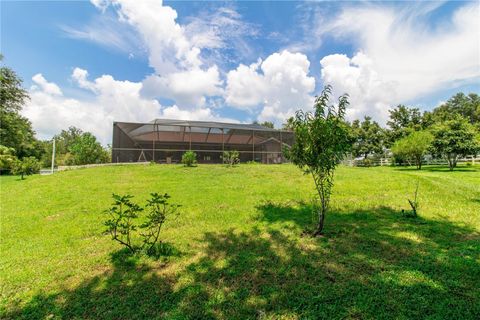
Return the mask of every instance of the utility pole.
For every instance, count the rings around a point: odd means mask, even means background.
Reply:
[[[56,149],[55,140],[55,136],[53,139],[52,159],[51,168],[51,174],[55,173],[54,172],[55,155],[55,147]]]

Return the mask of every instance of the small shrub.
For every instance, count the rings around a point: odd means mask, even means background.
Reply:
[[[167,193],[160,195],[156,193],[151,193],[151,199],[147,200],[146,209],[148,213],[146,217],[148,219],[140,226],[144,231],[141,235],[143,239],[143,243],[142,247],[146,247],[147,251],[151,251],[158,241],[161,229],[166,220],[168,216],[178,215],[177,209],[181,206],[180,205],[174,204],[170,204],[167,200],[171,198]]]
[[[137,250],[132,243],[132,234],[138,228],[134,222],[134,219],[138,218],[138,214],[143,210],[140,206],[134,203],[130,200],[134,196],[128,195],[119,196],[119,195],[113,194],[114,204],[107,212],[111,218],[104,222],[108,229],[108,231],[111,235],[113,240],[118,242],[125,246],[133,253]]]
[[[232,166],[232,167],[240,162],[239,156],[239,152],[235,150],[231,150],[233,151],[224,151],[222,157],[224,165],[225,164],[228,166]]]
[[[374,165],[374,163],[372,159],[366,158],[361,160],[360,159],[357,163],[357,166],[364,167],[370,167]]]
[[[156,193],[152,193],[144,208],[131,201],[132,195],[119,195],[113,194],[114,203],[110,209],[105,211],[110,217],[104,223],[107,227],[107,232],[111,234],[112,240],[116,241],[128,248],[132,253],[136,253],[140,251],[144,251],[149,254],[153,251],[159,251],[157,244],[161,243],[160,238],[162,227],[168,218],[174,215],[178,215],[178,209],[180,205],[169,203],[170,196],[166,193],[162,195]],[[143,218],[144,222],[140,225],[136,223],[138,218]],[[140,217],[140,212],[147,212],[146,216]]]
[[[182,158],[181,162],[185,165],[183,166],[191,167],[197,164],[197,156],[195,152],[191,151],[187,151],[182,156]]]
[[[21,179],[23,180],[25,175],[29,175],[40,172],[40,162],[34,157],[26,157],[21,160],[15,160],[12,165],[11,170],[12,174],[17,175],[21,175]]]

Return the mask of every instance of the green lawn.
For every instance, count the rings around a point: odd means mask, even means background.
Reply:
[[[386,167],[368,168],[340,167],[337,172],[331,211],[326,220],[325,236],[321,238],[301,237],[302,231],[312,223],[310,200],[312,196],[312,181],[292,165],[241,165],[235,168],[203,164],[193,169],[171,165],[148,165],[144,166],[115,166],[62,172],[51,176],[31,176],[22,182],[16,177],[1,177],[1,205],[0,318],[51,319],[149,319],[156,318],[179,319],[280,319],[480,319],[480,167],[461,167],[453,173],[444,168],[428,167],[421,171]],[[131,257],[104,233],[104,210],[110,206],[112,192],[133,194],[138,202],[144,202],[150,192],[169,192],[173,201],[183,205],[181,217],[167,225],[162,238],[172,250],[159,260],[143,257]],[[405,218],[400,211],[409,208],[407,198],[411,197],[419,180],[420,218]]]

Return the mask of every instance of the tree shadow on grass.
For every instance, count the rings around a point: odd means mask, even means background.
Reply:
[[[74,289],[62,291],[54,295],[38,295],[24,306],[8,314],[6,318],[73,318],[96,319],[245,319],[268,318],[336,319],[396,319],[477,319],[480,312],[480,291],[477,286],[480,275],[480,236],[475,230],[443,220],[439,221],[404,218],[399,212],[387,207],[349,212],[333,212],[328,216],[326,238],[298,238],[298,228],[304,228],[310,217],[302,217],[310,211],[308,205],[276,205],[270,203],[266,208],[259,207],[259,220],[265,219],[265,224],[258,223],[248,231],[231,230],[204,234],[198,239],[201,254],[176,272],[168,272],[162,268],[155,269],[121,252],[112,255],[112,270],[86,281]],[[297,229],[283,228],[296,224]]]

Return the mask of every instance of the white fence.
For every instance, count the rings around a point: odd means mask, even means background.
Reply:
[[[382,158],[380,159],[367,159],[367,163],[362,158],[361,160],[357,159],[351,159],[342,161],[342,164],[349,166],[388,166],[392,164],[392,158]],[[479,164],[480,166],[480,157],[470,156],[466,156],[468,157],[462,158],[457,160],[457,163],[471,163],[472,165]],[[426,159],[422,161],[422,165],[448,165],[448,162],[444,159]],[[415,166],[414,161],[410,165]]]

